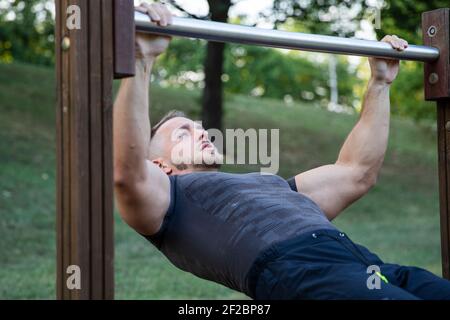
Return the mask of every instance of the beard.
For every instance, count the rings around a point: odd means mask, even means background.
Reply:
[[[215,170],[220,169],[223,161],[223,155],[218,152],[216,148],[210,153],[202,153],[200,152],[194,155],[194,163],[190,160],[185,163],[181,163],[173,165],[180,171],[189,169],[193,169],[195,171],[204,171]]]

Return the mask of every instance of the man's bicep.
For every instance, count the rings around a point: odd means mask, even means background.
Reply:
[[[343,210],[366,193],[369,190],[363,180],[361,170],[357,167],[334,164],[330,165],[326,165],[306,171],[295,176],[296,185],[298,192],[304,194],[313,200],[325,213],[329,220],[333,219]]]
[[[120,189],[116,188],[116,193],[118,208],[123,219],[133,228],[138,232],[145,235],[151,235],[157,232],[161,225],[170,203],[170,181],[168,176],[159,168],[150,161],[146,161],[146,169],[145,178],[138,183]]]

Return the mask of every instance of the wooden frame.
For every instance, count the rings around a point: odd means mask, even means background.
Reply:
[[[113,192],[112,139],[112,108],[113,104],[112,89],[113,79],[134,76],[134,36],[135,32],[133,0],[56,0],[56,23],[55,34],[57,94],[56,116],[57,130],[57,299],[114,299]],[[450,134],[450,108],[449,9],[441,9],[423,13],[423,24],[424,44],[440,48],[440,60],[425,65],[425,99],[437,101],[440,204],[443,274],[446,279],[450,277]],[[66,23],[68,5],[77,5],[81,10],[81,29],[68,30]],[[67,271],[72,264],[81,268],[81,288],[69,290],[66,283],[70,275]]]
[[[442,273],[445,278],[450,279],[450,201],[450,94],[450,52],[449,54],[450,43],[449,39],[450,30],[449,15],[450,9],[444,8],[423,13],[422,18],[422,24],[423,40],[425,45],[430,45],[439,48],[440,52],[440,56],[438,60],[434,62],[425,64],[424,69],[424,77],[425,99],[437,102],[438,153],[439,187],[440,197],[440,219],[441,241],[442,265]]]
[[[112,154],[112,110],[113,104],[112,89],[113,79],[134,75],[134,33],[133,2],[128,0],[56,0],[56,33],[57,123],[57,299],[114,299],[113,236],[113,177]],[[69,5],[78,5],[81,13],[81,29],[69,30],[66,25],[67,9]],[[81,288],[69,290],[66,284],[68,277],[67,268],[73,264],[80,268]]]

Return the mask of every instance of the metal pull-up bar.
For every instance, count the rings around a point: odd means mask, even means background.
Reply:
[[[155,24],[150,21],[148,16],[139,12],[135,12],[135,22],[137,31],[175,36],[179,36],[204,39],[211,41],[240,43],[290,49],[341,54],[393,58],[403,60],[411,60],[429,62],[433,61],[439,58],[439,49],[430,46],[410,45],[402,52],[393,49],[390,44],[378,41],[347,38],[301,33],[290,32],[252,27],[209,21],[195,19],[174,17],[173,22],[170,26],[162,27]]]

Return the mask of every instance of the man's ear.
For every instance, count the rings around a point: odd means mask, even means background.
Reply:
[[[157,159],[150,160],[156,165],[168,175],[172,174],[172,168],[171,168],[167,165],[164,163],[163,159],[159,158],[157,158]]]

